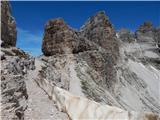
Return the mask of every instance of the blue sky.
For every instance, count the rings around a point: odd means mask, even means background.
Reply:
[[[74,1],[68,2],[44,1],[11,1],[12,11],[12,13],[16,20],[18,33],[17,38],[17,47],[18,47],[28,52],[29,52],[35,56],[42,54],[41,51],[41,46],[43,37],[44,27],[44,26],[49,19],[57,18],[58,17],[62,17],[70,26],[74,28],[79,29],[91,15],[94,15],[97,11],[104,10],[109,17],[116,30],[118,30],[121,28],[127,28],[133,31],[135,31],[139,25],[143,23],[144,21],[149,20],[155,25],[153,26],[158,26],[160,23],[160,2],[125,2],[116,2],[112,1],[108,2],[103,1],[85,2],[79,1],[81,2],[72,2]]]

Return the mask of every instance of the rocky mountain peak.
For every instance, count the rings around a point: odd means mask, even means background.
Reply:
[[[87,24],[88,26],[90,22],[91,23],[96,22],[97,24],[97,22],[102,24],[99,24],[99,26],[104,24],[104,20],[105,22],[110,20],[109,19],[106,15],[105,12],[106,11],[100,11],[98,12],[92,16],[86,21],[85,25],[80,28],[83,29]]]
[[[138,31],[145,33],[145,32],[152,31],[153,30],[153,26],[152,22],[148,21],[146,21],[141,25],[139,26]]]
[[[80,30],[81,31],[76,31],[70,27],[61,19],[57,19],[49,20],[46,25],[45,28],[42,47],[42,52],[43,52],[45,56],[53,56],[54,54],[54,57],[59,54],[63,56],[64,54],[69,55],[67,54],[71,54],[74,56],[79,60],[79,58],[83,59],[85,61],[97,71],[100,75],[104,76],[104,78],[99,84],[103,85],[105,87],[109,88],[113,85],[115,81],[114,72],[115,70],[113,66],[115,65],[118,58],[119,52],[119,47],[118,42],[115,35],[115,31],[112,26],[108,18],[103,11],[100,11],[93,16],[89,18],[87,22],[85,24]],[[103,61],[106,60],[106,62]]]
[[[45,54],[43,55],[50,56],[60,54],[76,53],[89,50],[91,49],[95,49],[95,46],[90,44],[88,41],[86,41],[84,37],[79,34],[79,32],[73,29],[69,26],[67,25],[63,19],[59,18],[57,19],[53,19],[48,21],[45,27],[44,36],[43,38],[42,51]]]
[[[122,29],[116,34],[113,26],[104,11],[97,12],[96,14],[89,18],[79,31],[72,28],[61,18],[52,19],[47,22],[45,26],[42,47],[43,55],[34,58],[23,51],[14,47],[16,43],[16,28],[14,19],[11,15],[11,12],[8,1],[2,4],[2,33],[3,43],[2,51],[0,51],[1,63],[1,94],[2,98],[1,103],[2,113],[1,115],[3,120],[27,120],[31,119],[40,120],[47,119],[51,120],[84,119],[105,119],[109,120],[114,119],[130,119],[137,120],[137,118],[144,120],[159,120],[158,115],[160,112],[159,97],[158,89],[160,74],[160,56],[157,50],[154,39],[159,44],[160,28],[153,28],[153,26],[150,22],[146,22],[138,28],[135,34],[126,29]],[[150,44],[148,41],[154,42],[154,44]]]
[[[119,50],[118,46],[118,42],[115,35],[115,31],[107,16],[106,16],[104,11],[99,11],[101,12],[98,12],[93,16],[89,18],[85,24],[81,27],[80,31],[76,31],[70,27],[65,23],[63,19],[59,18],[57,19],[53,19],[48,21],[45,27],[43,42],[42,47],[42,51],[44,54],[45,55],[49,56],[57,54],[71,53],[75,53],[89,50],[98,49],[92,44],[91,46],[91,43],[94,43],[101,47],[106,49],[107,51],[107,53],[111,54],[112,52],[112,55],[113,63],[117,58]]]
[[[118,40],[117,42],[115,31],[110,21],[109,22],[109,18],[106,16],[104,11],[99,11],[101,12],[98,12],[93,16],[88,19],[88,20],[80,30],[81,34],[82,35],[88,39],[89,40],[94,42],[99,45],[103,48],[107,50],[106,51],[110,54],[112,53],[113,63],[116,60],[119,52],[118,44]]]
[[[101,12],[97,12],[94,16],[90,17],[84,25],[84,27],[83,25],[80,31],[85,35],[83,36],[85,36],[89,39],[94,41],[95,42],[100,44],[101,42],[99,37],[98,39],[99,34],[102,34],[99,36],[103,36],[104,35],[103,32],[106,32],[107,34],[106,38],[107,36],[107,38],[112,37],[113,37],[114,33],[115,34],[112,24],[110,22],[108,17],[106,16],[104,11],[99,11]],[[93,32],[92,34],[93,31],[97,33],[98,32],[100,33],[94,36],[95,38],[96,39],[92,39],[93,35],[92,36]]]
[[[45,27],[45,30],[49,31],[52,30],[51,32],[53,33],[59,31],[65,30],[69,28],[68,27],[64,20],[61,18],[55,18],[57,19],[52,19],[48,21]]]
[[[104,25],[102,24],[106,24],[104,23],[110,20],[109,19],[105,14],[105,11],[100,11],[96,13],[96,14],[89,18],[88,22],[96,22],[100,23],[99,26]]]
[[[155,41],[155,36],[154,38],[155,34],[155,29],[150,21],[147,21],[145,22],[141,25],[139,27],[136,31],[135,34],[138,42],[145,42],[154,43]]]
[[[43,38],[42,51],[45,55],[49,55],[62,54],[68,51],[68,52],[71,50],[67,49],[67,44],[66,42],[68,41],[68,42],[73,40],[72,36],[73,37],[75,37],[73,31],[69,29],[69,28],[66,23],[65,23],[63,19],[59,18],[57,19],[53,19],[48,21],[45,27],[44,37]],[[63,47],[64,49],[66,48],[66,49],[66,50],[63,50]],[[65,47],[64,45],[65,45],[66,45],[66,47]],[[66,43],[66,44],[65,44],[63,43]]]
[[[1,1],[1,37],[2,41],[3,41],[1,45],[2,47],[15,46],[16,44],[17,32],[16,28],[16,24],[15,20],[12,15],[11,12],[11,10],[10,5],[8,1]]]
[[[127,29],[123,28],[119,30],[117,34],[119,36],[116,36],[122,40],[122,41],[127,42],[134,42],[135,41],[135,37],[134,33]]]

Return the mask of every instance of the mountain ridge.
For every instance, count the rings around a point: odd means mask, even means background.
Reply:
[[[160,120],[158,116],[160,112],[159,95],[160,72],[159,33],[160,33],[159,28],[154,28],[150,22],[146,22],[139,27],[135,33],[133,33],[125,29],[116,32],[108,17],[106,16],[104,11],[98,11],[95,15],[91,16],[79,30],[75,30],[66,24],[66,23],[62,18],[50,19],[45,26],[42,44],[42,49],[43,55],[37,57],[33,57],[22,50],[15,47],[16,41],[16,30],[15,21],[9,26],[10,23],[6,23],[0,27],[2,27],[1,56],[1,94],[2,98],[1,103],[2,112],[1,115],[3,120],[14,119],[20,120],[35,119],[89,119],[102,117],[104,119],[119,119],[125,117],[125,119],[141,120]],[[9,17],[11,17],[11,12],[9,6],[9,2],[3,1],[1,2],[2,8],[2,22]],[[2,31],[8,28],[7,33]],[[101,106],[96,110],[96,105]],[[88,112],[84,109],[88,107]],[[8,7],[4,9],[3,5]]]

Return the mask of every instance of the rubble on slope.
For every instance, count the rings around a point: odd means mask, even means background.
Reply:
[[[1,104],[2,108],[1,107],[2,113],[2,118],[3,120],[14,119],[23,119],[24,115],[24,111],[26,110],[27,106],[27,102],[28,96],[25,82],[28,69],[29,70],[34,70],[35,68],[34,63],[34,59],[30,58],[25,59],[18,56],[14,56],[6,55],[4,52],[3,57],[4,55],[5,59],[1,60],[1,96],[2,96],[1,100]],[[10,53],[12,53],[13,54],[11,50]]]
[[[140,114],[145,111],[153,112],[153,114],[159,114],[160,110],[158,89],[160,74],[159,70],[160,66],[159,57],[160,55],[157,50],[159,50],[159,28],[154,28],[150,22],[146,22],[138,28],[138,30],[134,33],[124,29],[116,33],[109,19],[103,11],[98,12],[93,16],[89,18],[79,31],[72,28],[65,23],[63,19],[60,18],[49,20],[45,27],[42,48],[43,55],[39,57],[43,62],[44,65],[39,69],[40,66],[35,66],[35,59],[31,57],[23,51],[15,47],[16,43],[16,25],[11,13],[9,2],[3,1],[1,5],[2,5],[2,49],[0,54],[2,63],[1,70],[1,94],[2,98],[1,102],[2,110],[2,119],[29,119],[33,117],[38,119],[43,118],[53,118],[58,119],[59,116],[63,119],[69,119],[66,115],[55,109],[55,105],[49,102],[47,105],[48,98],[43,98],[44,93],[38,88],[33,89],[37,86],[32,82],[39,81],[38,85],[43,89],[50,90],[50,86],[53,84],[57,86],[57,88],[63,91],[66,90],[73,94],[73,96],[86,97],[93,103],[97,102],[103,106],[108,105],[115,106],[122,109],[127,110],[127,115],[133,110]],[[49,109],[49,111],[45,112],[40,116],[41,112],[29,110],[33,108],[32,103],[34,103],[38,109],[44,108],[41,104],[47,104],[44,110]],[[41,99],[37,100],[32,90],[40,92],[35,94]],[[54,116],[45,116],[52,114],[52,106],[54,110]],[[44,91],[48,94],[52,93],[52,91]],[[95,108],[90,112],[94,113]],[[59,103],[58,99],[55,103]],[[32,116],[32,112],[36,114]],[[42,84],[45,81],[49,82]],[[27,84],[33,84],[30,86]],[[51,95],[48,97],[51,99]],[[33,99],[33,101],[27,101]],[[42,103],[41,100],[45,100]]]
[[[155,49],[155,40],[151,43],[146,41],[145,43],[141,42],[136,38],[138,34],[131,33],[125,30],[119,32],[117,37],[115,32],[111,24],[108,19],[103,12],[99,12],[87,20],[84,26],[81,27],[80,31],[76,31],[77,34],[71,35],[69,33],[67,38],[64,37],[60,43],[58,48],[63,50],[65,45],[70,52],[64,50],[63,52],[54,52],[48,56],[42,48],[44,55],[40,57],[46,65],[42,71],[40,71],[42,79],[45,79],[58,86],[67,90],[76,95],[81,96],[81,91],[90,99],[99,102],[103,104],[107,104],[128,110],[141,111],[148,111],[156,113],[159,113],[160,109],[158,103],[157,95],[153,95],[153,91],[149,89],[154,89],[154,85],[150,86],[144,78],[134,71],[139,64],[138,62],[142,62],[143,58],[156,59],[160,56],[156,52],[148,50],[151,48]],[[50,31],[55,31],[48,34],[46,28],[45,31],[43,42],[46,47],[50,46],[50,50],[57,50],[57,48],[52,44],[49,43],[60,39],[50,38],[50,41],[45,40],[46,36],[57,36],[54,34],[59,32],[57,31],[59,30],[64,32],[59,25],[57,30],[55,24],[50,25]],[[84,49],[79,52],[73,52],[74,48],[78,49],[79,41],[82,40],[78,38],[83,38],[86,42],[90,43],[91,48],[96,48],[94,49]],[[73,91],[74,87],[70,88],[72,83],[70,82],[75,82],[75,86],[77,86],[77,81],[78,79],[80,88],[78,93],[76,88],[74,92]],[[72,46],[68,46],[66,41],[73,41],[77,44],[76,48],[74,43]],[[145,28],[140,30],[141,33],[146,32],[145,29],[152,30],[150,27]],[[67,26],[67,31],[73,31],[73,29]],[[145,67],[145,71],[150,71],[147,66],[142,66]],[[135,64],[135,68],[131,69],[133,64]],[[152,38],[148,38],[148,40],[152,41]],[[148,74],[152,74],[152,72],[148,72]],[[141,93],[137,92],[141,89]],[[76,35],[76,40],[73,36]],[[156,77],[151,78],[156,80]],[[73,38],[70,40],[68,38]]]
[[[16,39],[17,35],[15,21],[11,14],[11,10],[10,5],[8,1],[1,1],[1,8],[2,18],[1,22],[2,26],[1,37],[2,37],[2,41],[0,41],[2,47],[0,52],[1,62],[0,71],[1,69],[1,118],[4,120],[8,120],[17,119],[22,120],[24,117],[24,111],[26,110],[27,106],[27,102],[28,96],[25,82],[28,69],[29,70],[34,70],[35,68],[34,63],[34,59],[32,58],[27,54],[23,51],[15,47],[16,43]]]

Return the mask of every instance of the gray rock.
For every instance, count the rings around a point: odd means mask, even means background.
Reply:
[[[88,19],[84,26],[81,27],[80,31],[74,30],[68,26],[66,24],[62,19],[57,19],[49,21],[46,26],[44,34],[42,50],[45,56],[41,56],[45,65],[42,68],[39,73],[39,79],[43,81],[44,79],[49,81],[55,85],[70,91],[77,95],[81,95],[83,96],[82,92],[89,98],[96,101],[125,109],[129,111],[148,111],[156,113],[159,113],[160,109],[158,102],[158,94],[153,92],[148,89],[149,87],[155,90],[155,87],[157,83],[153,82],[153,86],[145,79],[147,79],[146,75],[154,77],[150,78],[157,81],[156,74],[156,69],[154,73],[149,66],[151,65],[146,66],[141,62],[140,57],[146,60],[144,56],[158,56],[153,53],[155,45],[149,44],[148,43],[158,41],[159,37],[159,33],[157,29],[156,33],[151,23],[145,23],[136,31],[136,35],[127,30],[122,30],[118,33],[120,37],[117,37],[114,29],[108,18],[104,12],[99,12]],[[138,42],[134,42],[136,38]],[[120,46],[118,40],[120,40]],[[145,41],[146,43],[140,43]],[[145,74],[141,74],[142,71]],[[133,43],[128,43],[133,41]],[[151,70],[153,72],[148,72]]]
[[[94,45],[90,45],[92,44],[90,42],[85,40],[86,39],[79,35],[79,32],[76,31],[71,28],[65,23],[63,19],[57,18],[59,19],[53,19],[48,21],[45,27],[44,36],[43,38],[42,51],[44,54],[44,55],[48,56],[60,54],[65,54],[76,53],[85,51],[89,50],[96,49]]]
[[[35,64],[34,59],[21,59],[18,57],[13,58],[8,64],[7,67],[9,73],[12,74],[16,75],[19,74],[24,74],[22,75],[27,74],[27,70],[34,70],[35,68]]]
[[[89,66],[90,66],[102,76],[104,77],[104,81],[101,81],[100,85],[106,88],[111,88],[115,81],[115,77],[114,79],[115,74],[114,65],[115,65],[118,58],[119,52],[119,47],[115,32],[113,27],[109,21],[108,17],[106,16],[104,12],[98,12],[97,14],[90,18],[80,30],[79,32],[74,30],[67,25],[64,21],[63,19],[57,19],[51,20],[46,24],[45,29],[42,48],[43,53],[47,56],[52,56],[53,54],[56,60],[57,55],[59,55],[68,54],[66,55],[72,54],[78,59],[82,58],[84,62],[85,60]],[[61,76],[57,69],[52,67],[51,71],[55,70],[54,74],[59,74],[56,76]],[[54,79],[54,81],[60,80],[60,77],[56,78],[55,77],[55,76],[50,77],[50,75],[47,77],[50,79]],[[68,63],[66,60],[66,64]]]
[[[135,41],[135,37],[134,33],[133,33],[130,31],[126,29],[122,29],[117,33],[119,38],[123,41],[126,42],[130,42],[128,43],[133,42]]]
[[[27,101],[28,97],[25,80],[26,80],[27,71],[33,69],[31,70],[35,69],[35,67],[34,58],[27,59],[18,57],[19,56],[6,56],[6,59],[2,61],[2,67],[1,72],[2,78],[1,82],[2,100],[2,119],[5,120],[9,120],[14,119],[19,120],[23,120],[24,114],[25,109],[26,111],[27,105]]]
[[[0,51],[0,55],[2,61],[3,60],[5,59],[5,55],[4,52]]]
[[[154,34],[155,38],[155,41],[157,45],[159,51],[160,53],[160,27],[156,27],[158,28],[155,28],[155,36]]]
[[[23,51],[14,47],[16,44],[16,40],[17,34],[15,21],[11,14],[11,10],[10,5],[8,1],[1,1],[1,27],[1,37],[2,41],[0,41],[1,46],[2,46],[1,59],[2,60],[1,65],[1,115],[1,119],[6,120],[23,120],[24,118],[24,111],[26,110],[27,106],[27,101],[28,97],[25,80],[26,75],[28,70],[32,70],[36,68],[35,67],[34,59],[31,58]]]
[[[135,33],[137,40],[137,42],[143,42],[154,43],[155,42],[154,33],[154,28],[151,22],[147,21],[145,22],[141,25],[139,27],[136,31]]]
[[[2,47],[15,46],[16,44],[17,33],[15,20],[14,19],[11,13],[11,9],[10,5],[8,1],[1,1],[1,37],[2,41],[3,41],[1,45]]]
[[[6,79],[2,81],[1,82],[1,86],[2,94],[1,92],[2,98],[1,96],[2,100],[1,102],[2,104],[2,119],[4,120],[8,120],[13,119],[22,120],[23,116],[23,112],[24,112],[27,106],[27,99],[28,97],[26,88],[23,76],[19,75],[14,76],[12,75],[7,74],[7,75],[2,74],[2,76]],[[17,110],[20,112],[21,112],[21,116],[19,115],[17,115]],[[21,105],[21,101],[26,101],[22,104]],[[22,109],[18,110],[20,108]]]
[[[101,46],[103,49],[104,47],[109,54],[110,52],[111,57],[113,57],[113,62],[115,62],[118,57],[119,53],[119,49],[118,40],[117,41],[115,31],[111,23],[110,22],[108,17],[106,16],[104,11],[99,11],[101,12],[96,13],[94,16],[90,17],[86,23],[82,26],[80,30],[81,34],[89,40],[94,42]]]

